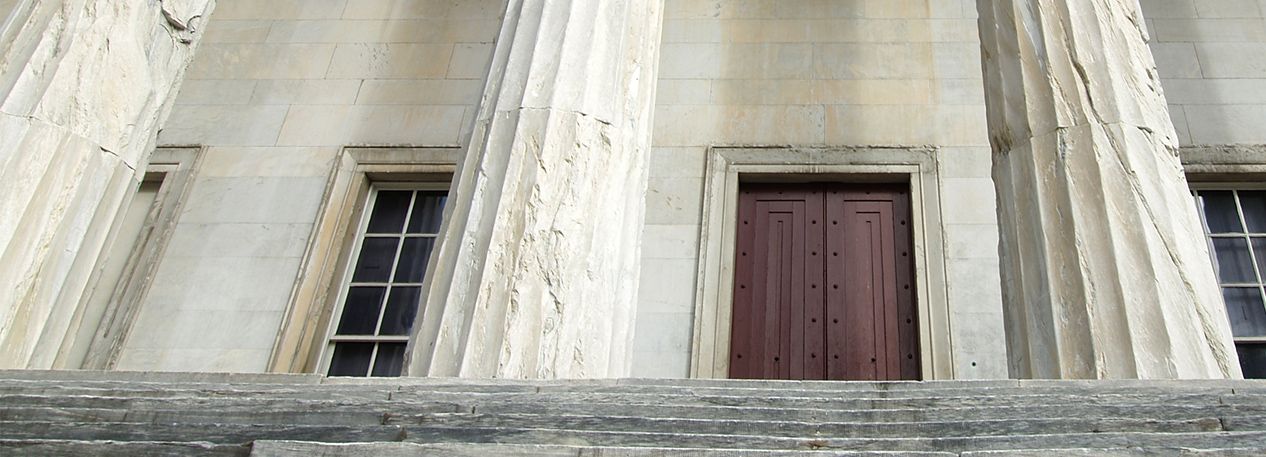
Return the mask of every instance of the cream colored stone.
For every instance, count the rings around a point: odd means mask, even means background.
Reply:
[[[647,224],[695,224],[699,222],[703,178],[650,178],[646,194],[646,211],[645,220]]]
[[[328,73],[324,77],[339,79],[363,78],[372,79],[413,78],[434,79],[443,78],[448,70],[448,64],[453,52],[453,44],[413,44],[353,43],[351,44],[339,44],[333,54]]]
[[[818,78],[827,79],[930,79],[933,75],[933,48],[930,43],[904,43],[902,44],[823,44],[815,46],[814,55],[814,73]]]
[[[644,313],[692,313],[697,267],[695,258],[677,259],[643,259],[644,268],[639,286],[639,314]]]
[[[711,102],[720,105],[805,105],[815,102],[814,85],[816,81],[797,79],[721,79],[713,82],[711,86]]]
[[[665,3],[665,16],[673,18],[768,18],[775,17],[775,5],[781,6],[782,1],[748,0],[736,0],[732,1],[718,0],[673,0]]]
[[[821,105],[763,106],[713,106],[677,105],[673,106],[660,106],[656,111],[656,144],[666,146],[698,146],[702,137],[720,144],[822,144],[830,139],[824,125],[826,112]]]
[[[1251,43],[1215,43],[1208,42],[1197,44],[1195,49],[1200,58],[1201,75],[1208,78],[1266,78],[1266,43],[1261,42]]]
[[[1155,19],[1150,22],[1154,25],[1149,29],[1155,42],[1259,42],[1266,41],[1266,22],[1260,18],[1250,19],[1243,18],[1225,19],[1200,19],[1185,18],[1181,19]]]
[[[314,220],[326,179],[322,177],[233,177],[229,178],[201,178],[196,181],[180,218],[180,223],[310,223]]]
[[[250,102],[258,81],[252,80],[187,80],[181,87],[180,93],[175,102],[176,105],[242,105]]]
[[[1167,79],[1174,78],[1202,78],[1201,64],[1197,56],[1195,47],[1190,43],[1155,43],[1151,47],[1157,65],[1161,72],[1161,76]]]
[[[487,72],[493,48],[491,44],[471,44],[467,43],[454,46],[451,60],[449,64],[446,77],[452,79],[462,79],[481,80]]]
[[[916,127],[921,126],[934,125],[936,121],[935,113],[924,105],[837,105],[826,107],[826,142],[830,144],[857,145],[923,145],[934,144],[937,134],[936,130]]]
[[[288,110],[286,105],[248,105],[244,106],[232,105],[181,105],[173,107],[171,120],[161,131],[158,140],[159,144],[170,145],[185,145],[208,144],[230,146],[263,146],[276,144]]]
[[[350,0],[271,0],[265,3],[261,3],[253,0],[219,0],[219,5],[216,11],[215,20],[252,20],[317,19],[336,19],[341,17]]]
[[[646,224],[643,233],[642,259],[694,259],[698,252],[698,241],[700,228],[697,224],[663,225]]]
[[[1254,0],[1201,0],[1193,2],[1200,17],[1205,18],[1232,17],[1262,17],[1262,13],[1259,7],[1259,3]]]
[[[657,104],[683,104],[688,105],[709,103],[712,95],[712,81],[708,80],[684,79],[661,79],[657,87]]]
[[[355,103],[361,90],[363,83],[360,79],[327,79],[323,80],[313,79],[292,80],[288,79],[268,79],[258,81],[250,100],[252,105],[346,105]]]
[[[931,86],[934,80],[918,79],[835,79],[815,81],[813,88],[814,102],[830,105],[926,105],[932,102],[931,93]]]
[[[445,80],[370,80],[363,83],[356,98],[356,104],[442,105],[457,105],[470,106],[477,102],[482,86],[479,80],[464,79],[460,80],[447,79]]]
[[[339,151],[338,147],[289,148],[271,147],[209,147],[205,153],[198,169],[200,178],[283,177],[324,177],[328,175],[333,162]]]
[[[335,54],[335,46],[330,44],[290,44],[226,43],[224,44],[208,44],[200,47],[198,56],[189,69],[190,75],[200,79],[304,79],[323,78],[331,67],[331,59]],[[348,62],[336,61],[341,65]]]
[[[231,43],[261,43],[266,40],[273,25],[273,21],[245,20],[240,21],[218,20],[221,16],[217,15],[215,25],[207,30],[203,40],[204,43],[216,43],[220,44]]]

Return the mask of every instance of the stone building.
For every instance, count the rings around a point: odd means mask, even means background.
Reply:
[[[1266,0],[706,0],[135,0],[4,0],[0,47],[0,291],[0,366],[5,368],[547,378],[630,377],[919,379],[1064,378],[1223,378],[1266,374],[1266,227]]]

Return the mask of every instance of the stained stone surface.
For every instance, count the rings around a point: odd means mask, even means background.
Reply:
[[[201,33],[201,20],[214,8],[214,0],[147,1],[142,2],[37,0],[23,3],[0,33],[0,193],[0,289],[7,291],[0,299],[0,367],[50,367],[70,330],[71,322],[121,201],[132,195],[155,143],[156,130],[166,116]]]
[[[1177,143],[1137,2],[1066,0],[1052,2],[999,0],[979,2],[982,24],[998,24],[981,28],[989,124],[998,200],[1009,363],[1012,376],[1026,378],[1216,378],[1241,376],[1228,323],[1198,220],[1177,155]]]

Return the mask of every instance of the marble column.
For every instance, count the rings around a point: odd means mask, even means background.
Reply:
[[[121,203],[135,191],[162,122],[168,112],[201,33],[200,27],[214,6],[214,0],[20,0],[0,33],[0,291],[0,368],[48,368],[72,331],[72,321]]]
[[[639,261],[638,254],[645,193],[663,0],[509,0],[465,159],[459,167],[442,231],[445,241],[432,262],[432,276],[426,285],[426,304],[416,324],[407,359],[409,375],[530,378],[615,377],[629,374]]]
[[[1013,377],[1102,379],[1115,378],[1236,378],[1241,376],[1228,322],[1194,205],[1177,154],[1177,143],[1137,0],[978,0],[989,127],[1000,217],[1002,272],[1010,370]]]

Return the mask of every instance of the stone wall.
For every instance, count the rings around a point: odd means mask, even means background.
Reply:
[[[216,3],[212,0],[172,0],[139,2],[34,0],[21,2],[0,30],[0,189],[0,287],[7,292],[0,299],[0,367],[47,368],[58,366],[73,340],[98,263],[113,253],[103,251],[121,203],[134,193],[154,146],[156,130],[166,116],[200,37],[204,20]]]
[[[206,146],[189,199],[117,368],[132,370],[259,372],[266,369],[335,160],[343,146],[458,146],[469,127],[502,13],[501,0],[287,0],[283,1],[223,0],[216,11],[206,37],[159,141],[167,145],[201,145]]]
[[[667,0],[652,159],[643,247],[643,270],[633,376],[688,377],[689,372],[706,155],[710,145],[853,145],[936,145],[940,193],[944,223],[931,227],[929,235],[945,242],[946,270],[918,277],[949,301],[954,376],[962,378],[1006,377],[1001,315],[994,196],[985,123],[975,2],[968,0],[800,1],[755,1]]]
[[[1151,39],[1150,45],[1155,57],[1180,143],[1184,145],[1266,144],[1266,63],[1266,2],[1250,0],[1141,0]]]

